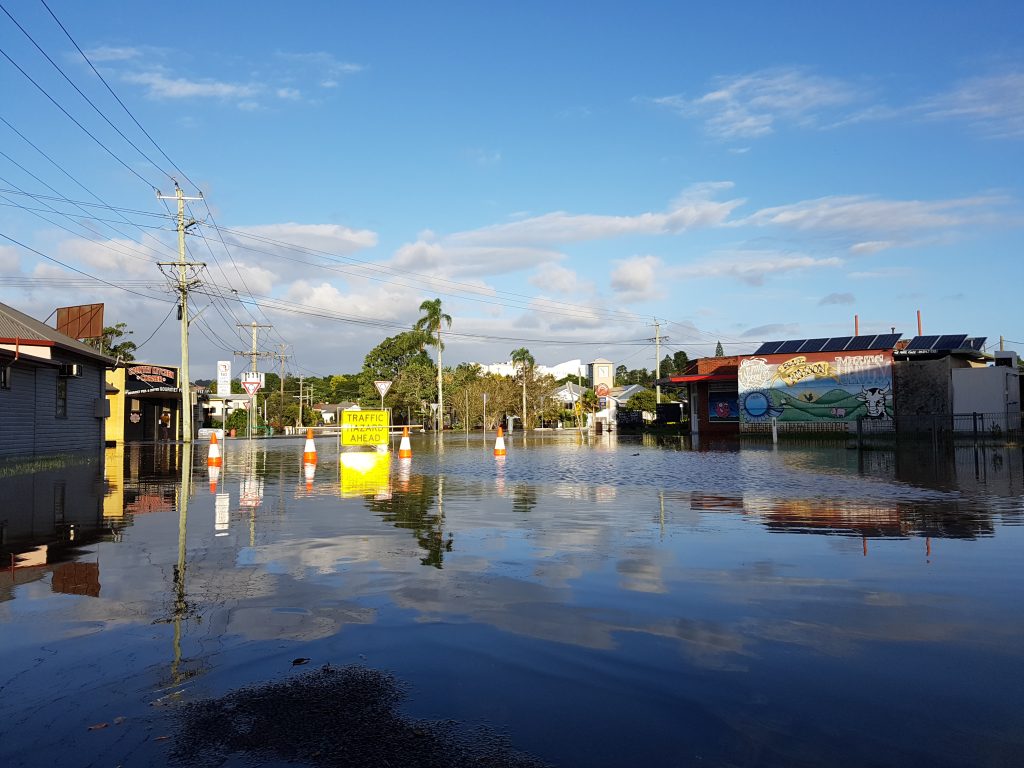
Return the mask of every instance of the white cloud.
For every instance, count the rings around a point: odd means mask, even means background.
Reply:
[[[655,98],[654,103],[672,109],[685,117],[703,119],[706,132],[719,139],[757,138],[772,133],[780,122],[807,126],[819,124],[823,115],[864,98],[859,89],[839,79],[813,75],[796,68],[764,70],[743,75],[718,77],[713,82],[713,90],[693,99],[678,95]]]
[[[1012,71],[999,74],[975,77],[958,82],[948,91],[921,102],[918,106],[926,118],[938,120],[962,120],[983,134],[995,138],[1024,138],[1024,72]]]
[[[654,256],[647,255],[643,256],[634,256],[624,260],[615,261],[617,265],[610,275],[610,282],[612,290],[618,295],[618,300],[625,303],[654,299],[663,296],[663,292],[658,289],[659,279],[659,272],[662,267],[661,261]]]
[[[1008,201],[1005,197],[985,196],[933,201],[880,199],[866,196],[830,196],[786,205],[764,208],[745,218],[731,223],[737,226],[758,226],[777,225],[803,231],[851,232],[862,235],[866,233],[888,233],[930,229],[946,229],[974,222],[992,219],[995,215],[992,209],[1004,204]],[[873,246],[891,247],[891,243],[880,241],[866,241],[860,244],[863,252],[870,252]]]
[[[334,224],[302,224],[289,222],[285,223],[231,227],[232,232],[225,232],[225,238],[229,241],[249,246],[253,244],[252,239],[237,236],[233,232],[282,242],[332,254],[347,255],[363,249],[374,247],[378,242],[377,233],[371,230],[351,228]]]
[[[278,88],[275,92],[278,98],[289,100],[300,100],[302,96],[301,91],[295,88],[289,88],[286,87],[282,88]]]
[[[529,278],[529,282],[542,290],[563,294],[574,294],[583,290],[588,291],[592,290],[592,284],[581,282],[576,272],[558,264],[552,263],[545,263],[540,266],[536,273]]]
[[[867,241],[855,243],[849,247],[849,251],[853,254],[858,255],[869,255],[899,246],[897,242],[889,240],[887,241]]]
[[[741,333],[742,338],[755,338],[764,340],[770,337],[783,337],[792,336],[799,333],[799,325],[795,323],[772,323],[750,328]]]
[[[321,86],[325,88],[333,88],[337,87],[342,77],[359,73],[365,69],[363,65],[342,61],[338,59],[331,53],[321,51],[315,52],[287,53],[278,51],[275,55],[277,59],[300,68],[314,71]]]
[[[398,268],[422,273],[434,272],[441,276],[473,276],[502,274],[531,268],[544,263],[561,259],[562,253],[546,249],[515,246],[453,244],[445,240],[437,241],[419,240],[402,246],[396,251],[392,264]]]
[[[467,156],[476,164],[482,166],[491,166],[499,164],[502,159],[502,153],[497,150],[487,150],[479,148],[474,148],[467,151]]]
[[[856,301],[855,296],[851,293],[846,292],[840,293],[833,292],[821,298],[818,303],[820,306],[833,305],[853,305]]]
[[[123,78],[126,82],[147,86],[147,97],[157,99],[210,98],[230,99],[250,98],[259,94],[262,88],[258,85],[251,83],[246,84],[222,82],[210,79],[198,80],[190,80],[178,77],[169,77],[159,71],[124,73]]]
[[[131,60],[142,56],[142,49],[135,47],[126,47],[101,46],[84,51],[88,57],[93,63]]]
[[[723,253],[703,261],[674,269],[673,275],[683,278],[728,278],[735,279],[750,285],[762,285],[768,277],[803,270],[838,267],[844,262],[838,257],[819,258],[798,254],[751,250],[731,254]]]
[[[661,235],[676,234],[694,228],[715,226],[723,223],[734,209],[741,204],[741,199],[720,202],[707,199],[712,192],[731,187],[729,183],[714,183],[695,186],[682,195],[664,212],[650,212],[633,215],[572,214],[560,211],[515,221],[457,233],[450,236],[452,242],[477,245],[496,244],[554,244],[613,238],[634,235]]]
[[[21,259],[19,251],[13,246],[0,245],[0,275],[10,276],[21,273]]]

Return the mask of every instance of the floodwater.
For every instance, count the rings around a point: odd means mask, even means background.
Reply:
[[[180,445],[132,445],[107,452],[104,464],[72,464],[0,480],[0,765],[163,765],[190,742],[192,761],[203,751],[181,713],[251,687],[283,685],[325,665],[383,671],[400,683],[402,717],[488,727],[519,752],[556,766],[1019,766],[1024,756],[1024,465],[1020,447],[864,451],[826,443],[692,446],[682,441],[538,432],[511,436],[504,460],[492,456],[493,435],[414,437],[412,461],[340,453],[336,438],[320,437],[315,473],[303,470],[301,439],[229,441],[216,485],[207,474],[205,445],[197,445],[183,494]],[[229,765],[278,765],[291,758],[270,748],[226,755]],[[288,703],[291,727],[302,729],[302,698]],[[331,754],[316,751],[304,762],[333,764]]]

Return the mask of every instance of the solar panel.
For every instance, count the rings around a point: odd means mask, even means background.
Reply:
[[[851,340],[854,337],[848,336],[846,337],[838,337],[830,338],[820,351],[824,352],[829,352],[842,351]]]
[[[791,340],[783,342],[776,351],[776,354],[789,354],[797,352],[805,342],[804,338],[797,340]]]
[[[829,340],[828,338],[817,338],[815,339],[810,339],[806,341],[799,351],[806,353],[812,353],[819,352]]]
[[[899,333],[893,333],[891,334],[882,334],[877,337],[874,344],[874,349],[890,349],[895,347],[901,336]]]
[[[771,341],[769,342],[764,342],[757,350],[754,354],[761,355],[772,354],[785,342],[779,341]]]
[[[987,337],[976,337],[972,338],[968,338],[965,343],[968,347],[978,351],[982,350],[987,339]]]
[[[876,335],[860,335],[852,338],[845,348],[846,351],[852,351],[869,350],[874,348],[874,342],[877,337]]]
[[[933,335],[929,336],[918,336],[911,340],[910,344],[907,346],[906,351],[921,350],[930,350],[936,348],[936,343],[939,339],[939,335]]]
[[[968,334],[948,334],[940,337],[937,342],[935,348],[941,350],[953,350],[962,348]]]

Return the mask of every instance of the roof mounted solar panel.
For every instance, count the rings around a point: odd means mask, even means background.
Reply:
[[[876,339],[874,343],[873,349],[893,349],[902,335],[898,333],[892,333],[890,334],[880,334]]]
[[[968,338],[965,343],[968,347],[977,351],[981,351],[982,350],[987,339],[987,337],[974,337],[972,338]]]
[[[967,334],[948,334],[940,337],[936,343],[935,348],[939,350],[954,350],[962,348],[967,337]]]
[[[820,352],[825,345],[830,340],[827,338],[818,338],[814,339],[810,339],[806,341],[799,351],[805,353],[813,353]]]
[[[860,335],[852,338],[845,348],[846,351],[857,351],[873,349],[875,340],[878,335]]]
[[[927,350],[931,350],[936,348],[936,343],[939,339],[939,335],[932,335],[928,336],[918,336],[912,339],[909,345],[907,346],[906,351]]]
[[[768,341],[770,342],[765,342],[758,348],[754,354],[759,355],[772,354],[785,342],[779,341]]]
[[[844,350],[853,337],[849,336],[844,337],[838,337],[830,338],[826,344],[821,349],[822,352],[832,352]]]
[[[796,340],[790,340],[783,342],[776,351],[776,354],[791,354],[797,352],[802,347],[806,340],[804,339],[800,339]]]

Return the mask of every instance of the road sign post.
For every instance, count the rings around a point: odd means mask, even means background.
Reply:
[[[390,380],[381,380],[373,382],[381,397],[381,410],[385,410],[384,398],[392,383]]]

